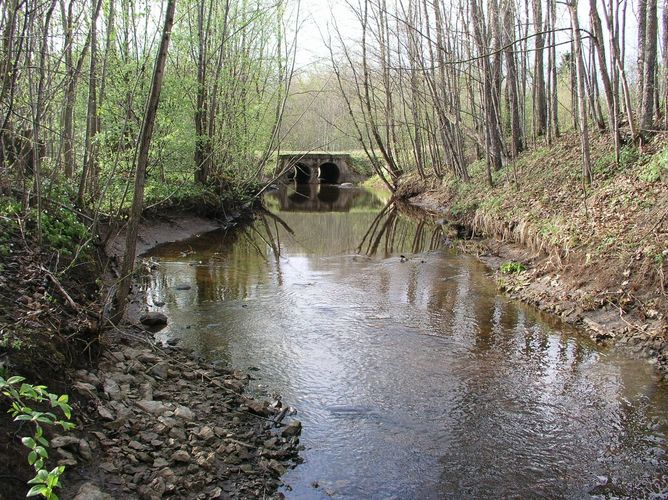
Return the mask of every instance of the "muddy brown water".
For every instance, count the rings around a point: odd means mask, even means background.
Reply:
[[[452,252],[440,224],[424,214],[388,206],[373,194],[356,188],[308,187],[284,188],[265,197],[270,212],[246,228],[211,233],[158,248],[150,254],[161,263],[146,289],[149,302],[166,302],[162,309],[170,318],[170,325],[158,334],[163,340],[174,338],[212,360],[223,360],[240,369],[255,368],[253,386],[259,394],[280,393],[285,402],[295,407],[303,424],[304,463],[283,476],[287,498],[426,498],[642,496],[668,496],[667,418],[668,392],[649,365],[597,347],[564,324],[499,295],[487,269],[474,258]]]

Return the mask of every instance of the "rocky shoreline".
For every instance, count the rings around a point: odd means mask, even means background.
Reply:
[[[125,498],[153,499],[168,496],[175,498],[274,498],[282,496],[276,489],[281,485],[280,476],[299,461],[301,423],[295,419],[285,424],[284,418],[289,412],[277,400],[271,404],[247,397],[243,392],[251,376],[197,359],[183,350],[173,346],[159,347],[147,339],[147,331],[132,329],[113,333],[114,345],[105,350],[96,368],[75,372],[73,386],[77,399],[87,404],[77,430],[51,439],[51,445],[62,464],[68,466],[63,498],[90,499]]]
[[[280,498],[281,475],[299,463],[301,423],[291,417],[295,410],[282,406],[280,399],[271,402],[255,400],[244,392],[253,375],[206,361],[193,353],[174,345],[161,346],[154,339],[154,330],[142,315],[147,308],[136,285],[127,325],[107,331],[100,338],[102,353],[97,363],[69,374],[71,391],[75,404],[76,430],[51,438],[52,455],[59,464],[67,467],[60,496],[76,500],[185,498],[209,499],[224,498]],[[158,245],[223,227],[218,221],[190,215],[173,214],[146,221],[140,228],[138,255]],[[120,258],[124,240],[122,232],[107,240],[106,251],[111,258]]]

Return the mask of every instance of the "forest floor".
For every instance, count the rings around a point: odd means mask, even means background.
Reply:
[[[57,464],[67,466],[58,495],[75,499],[160,498],[166,494],[180,498],[242,498],[279,496],[280,476],[298,461],[300,422],[291,419],[280,401],[259,401],[245,395],[245,388],[253,375],[203,361],[175,345],[159,346],[153,340],[153,330],[140,322],[143,301],[137,296],[126,323],[118,328],[100,320],[105,306],[102,264],[109,257],[111,274],[123,246],[123,232],[108,239],[106,249],[70,267],[60,253],[32,239],[21,224],[4,224],[0,257],[0,368],[4,377],[20,374],[33,384],[45,384],[52,393],[69,394],[75,429],[65,433],[47,425],[46,436],[50,442],[48,471]],[[0,400],[0,499],[24,498],[35,472],[28,464],[28,451],[20,438],[31,434],[31,424],[15,423],[7,412],[8,399]],[[186,238],[230,223],[180,213],[173,216],[151,217],[140,229],[138,254],[164,242]]]
[[[494,269],[499,287],[510,295],[581,327],[597,341],[628,350],[654,363],[668,377],[668,136],[658,135],[640,150],[630,144],[622,148],[619,164],[615,164],[614,149],[608,136],[594,136],[592,142],[593,185],[585,190],[581,182],[581,158],[578,135],[564,135],[555,145],[535,148],[520,155],[517,160],[494,174],[494,188],[489,187],[482,172],[475,172],[474,182],[465,183],[449,180],[427,184],[414,178],[405,180],[397,193],[413,203],[443,214],[450,223],[467,229],[471,237],[460,242],[465,251],[478,255]],[[476,162],[471,170],[484,168],[484,162]]]

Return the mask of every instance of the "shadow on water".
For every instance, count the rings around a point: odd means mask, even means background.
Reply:
[[[278,392],[297,409],[304,426],[305,463],[285,475],[289,498],[426,498],[639,496],[666,495],[668,392],[649,366],[600,349],[563,324],[498,295],[485,267],[476,260],[443,248],[444,230],[432,217],[394,203],[385,204],[368,191],[330,186],[288,188],[266,197],[267,209],[250,226],[208,234],[154,250],[161,269],[147,283],[147,300],[163,301],[171,324],[159,334],[164,339],[173,338],[211,359],[221,359],[238,368],[258,367],[256,391]]]

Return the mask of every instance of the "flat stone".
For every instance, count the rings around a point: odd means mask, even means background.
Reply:
[[[89,383],[80,381],[73,383],[73,387],[75,391],[84,396],[93,397],[95,396],[97,392],[95,386]]]
[[[175,462],[185,463],[189,463],[191,460],[191,458],[188,452],[184,450],[179,450],[175,452],[171,455],[171,460]]]
[[[169,373],[168,366],[166,362],[161,362],[151,367],[149,371],[151,375],[158,377],[162,379],[166,379],[169,377]]]
[[[119,385],[114,379],[110,378],[106,378],[104,382],[103,389],[104,393],[112,400],[120,400],[122,397],[121,390]]]
[[[216,436],[213,430],[208,426],[203,426],[197,434],[198,438],[203,439],[201,440],[208,441],[214,439]]]
[[[187,407],[180,405],[179,405],[174,412],[174,416],[175,416],[184,420],[190,421],[193,420],[194,416],[193,412]]]
[[[63,435],[61,436],[57,436],[51,439],[50,446],[54,448],[60,448],[69,446],[74,445],[79,445],[79,438],[72,436]]]
[[[79,489],[76,495],[73,500],[113,500],[112,496],[100,490],[97,486],[92,483],[84,483]]]
[[[270,412],[268,408],[268,404],[266,402],[262,403],[257,401],[249,400],[245,403],[251,413],[261,416],[265,417],[269,416]]]
[[[136,402],[137,406],[148,413],[155,415],[161,415],[165,413],[168,409],[165,404],[159,401],[140,400]]]
[[[136,450],[142,450],[144,449],[144,445],[135,440],[133,440],[128,443],[128,445],[129,447]]]
[[[150,326],[163,326],[167,324],[168,320],[167,316],[163,313],[156,311],[149,311],[140,316],[140,321],[143,325]]]
[[[92,453],[90,444],[85,440],[80,438],[79,443],[79,453],[81,457],[88,461],[92,460]]]

